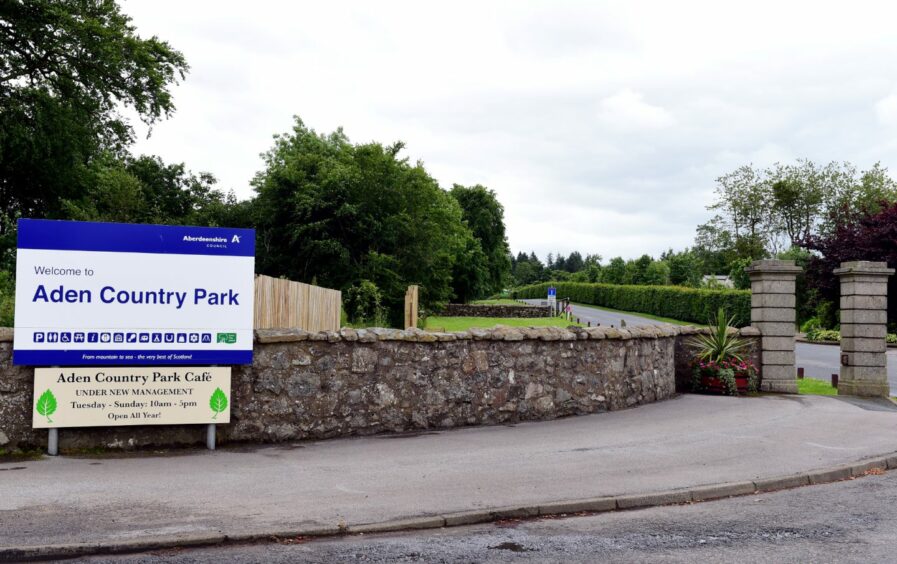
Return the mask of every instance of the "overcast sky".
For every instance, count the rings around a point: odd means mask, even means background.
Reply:
[[[421,161],[442,186],[482,184],[494,189],[504,206],[512,251],[601,253],[604,257],[631,257],[691,245],[696,225],[707,220],[715,178],[743,164],[768,165],[801,157],[818,161],[847,160],[864,169],[879,160],[897,174],[897,4],[890,2],[603,2],[350,2],[126,0],[122,3],[142,36],[159,35],[185,54],[192,71],[175,91],[176,115],[156,126],[150,139],[139,141],[135,150],[217,175],[221,187],[250,198],[250,179],[263,166],[258,154],[271,147],[273,134],[290,130],[293,114],[321,133],[343,126],[352,141],[407,142],[406,156]]]

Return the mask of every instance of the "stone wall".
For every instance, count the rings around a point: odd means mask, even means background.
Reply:
[[[552,317],[552,312],[550,306],[520,305],[497,305],[475,304],[448,304],[439,315],[451,317],[481,317],[504,318],[533,318]]]
[[[454,333],[432,333],[415,330],[370,329],[312,333],[296,330],[257,331],[254,365],[234,368],[232,379],[232,423],[218,427],[218,441],[273,442],[539,420],[620,409],[666,399],[675,393],[682,338],[698,330],[688,327],[667,326],[623,329],[603,328],[500,328]],[[45,447],[47,432],[31,430],[33,369],[11,366],[11,331],[0,331],[0,448]],[[63,450],[98,447],[123,448],[201,444],[204,440],[205,426],[141,426],[59,430],[60,446]]]

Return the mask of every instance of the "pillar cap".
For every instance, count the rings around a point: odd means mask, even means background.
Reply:
[[[888,268],[886,262],[860,261],[841,262],[840,268],[835,269],[833,273],[838,276],[854,274],[860,275],[883,276],[889,276],[895,274],[895,269]]]
[[[794,260],[779,260],[766,259],[762,260],[753,261],[750,266],[745,268],[745,272],[749,274],[762,273],[769,273],[796,274],[802,272],[803,269],[795,264]]]

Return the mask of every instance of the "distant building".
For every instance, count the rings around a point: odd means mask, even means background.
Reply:
[[[728,275],[704,275],[702,279],[702,285],[711,287],[716,286],[727,288],[733,288],[735,287],[733,282]]]

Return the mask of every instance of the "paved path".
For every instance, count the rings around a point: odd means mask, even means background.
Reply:
[[[571,304],[573,316],[580,319],[583,324],[591,322],[592,326],[600,325],[607,326],[621,327],[621,320],[625,320],[627,326],[661,325],[663,322],[642,317],[635,314],[612,312],[592,307]],[[537,299],[527,299],[522,301],[533,304],[540,305],[546,301]]]
[[[897,532],[897,470],[856,480],[704,503],[600,514],[380,535],[352,536],[292,544],[264,543],[86,559],[92,562],[139,563],[143,562],[190,563],[318,563],[343,562],[387,563],[402,562],[478,563],[489,562],[619,562],[807,563],[893,563]]]
[[[197,451],[178,456],[138,456],[126,458],[58,458],[0,465],[0,549],[8,546],[118,542],[170,535],[271,533],[317,526],[335,527],[478,509],[539,504],[600,496],[639,493],[800,473],[897,451],[897,414],[892,403],[822,397],[772,396],[741,398],[686,395],[671,400],[624,411],[513,426],[467,428],[450,431],[315,442],[241,450]]]

